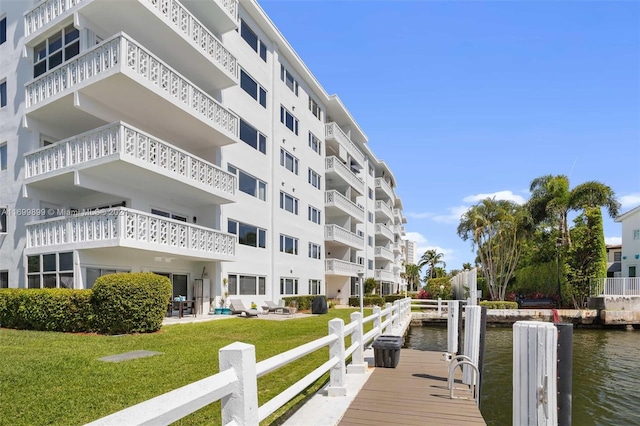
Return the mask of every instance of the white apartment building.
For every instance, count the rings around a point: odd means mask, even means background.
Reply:
[[[405,263],[408,264],[417,264],[418,259],[417,254],[417,242],[409,240],[404,240],[406,253],[405,259]]]
[[[405,216],[391,169],[369,149],[367,137],[337,96],[328,94],[254,0],[46,0],[1,3],[0,11],[0,287],[34,287],[91,288],[96,278],[108,273],[148,271],[166,275],[172,280],[174,294],[195,298],[204,313],[222,292],[222,280],[227,277],[230,296],[257,303],[297,294],[324,294],[345,303],[351,294],[358,294],[357,272],[376,279],[383,294],[400,290]]]

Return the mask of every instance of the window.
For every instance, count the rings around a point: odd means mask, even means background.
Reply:
[[[628,269],[628,277],[631,278],[635,278],[636,276],[636,266],[629,266]]]
[[[0,108],[6,107],[7,103],[7,91],[6,80],[0,83]]]
[[[1,209],[0,207],[0,234],[5,233],[7,233],[7,209],[6,207],[2,207]]]
[[[290,212],[297,215],[298,213],[298,199],[287,194],[283,192],[280,192],[280,208]]]
[[[286,235],[280,234],[280,252],[297,255],[298,253],[298,239]]]
[[[309,99],[308,106],[309,104],[309,109],[315,117],[317,117],[320,121],[321,119],[321,111],[319,106],[309,95]]]
[[[185,222],[187,222],[187,217],[183,215],[173,213],[156,209],[151,209],[152,214]],[[112,206],[107,206],[109,207],[104,207],[105,208],[114,207]],[[102,209],[103,207],[98,208],[98,209]]]
[[[7,168],[7,145],[8,144],[4,143],[0,145],[0,171],[2,170],[6,170]]]
[[[298,278],[280,278],[280,293],[284,295],[293,295],[298,294]]]
[[[7,19],[5,15],[0,21],[0,45],[6,42],[7,38],[7,29],[6,25],[7,23]]]
[[[321,280],[311,279],[309,281],[309,294],[312,295],[318,295],[323,294]]]
[[[266,62],[267,58],[267,50],[266,46],[257,36],[246,23],[244,20],[241,20],[241,27],[240,32],[241,36],[252,48],[256,53],[258,53],[262,60]]]
[[[357,233],[358,236],[363,237],[364,237],[364,232],[360,230],[358,230]]]
[[[373,238],[372,236],[368,236],[368,245],[371,247],[373,247]]]
[[[373,190],[370,188],[368,188],[368,195],[369,199],[373,200],[374,199],[373,194]]]
[[[282,148],[280,150],[280,165],[284,167],[288,170],[297,175],[298,173],[298,163],[299,163],[298,159],[291,154],[287,151]]]
[[[621,254],[623,253],[619,252],[614,252],[614,262],[620,262],[621,260]]]
[[[358,256],[357,259],[357,264],[360,265],[364,265],[364,257]]]
[[[28,288],[73,288],[74,281],[73,268],[73,252],[66,252],[64,253],[57,253],[28,256],[27,260],[28,266],[27,270]]]
[[[86,268],[86,281],[85,288],[90,289],[92,288],[95,282],[100,276],[118,273],[129,273],[129,270],[106,269],[98,268]]]
[[[259,102],[266,109],[266,90],[261,86],[242,69],[240,72],[240,84],[241,88],[253,98]]]
[[[59,65],[73,57],[79,54],[80,43],[79,40],[79,30],[70,25],[58,32],[34,48],[34,61],[33,76],[34,78]]]
[[[374,216],[372,212],[368,212],[368,220],[370,223],[374,223]]]
[[[283,124],[297,135],[298,135],[298,119],[293,116],[287,109],[281,106],[280,111],[280,120]]]
[[[263,276],[228,274],[228,291],[230,295],[266,295],[266,278]]]
[[[317,259],[321,259],[321,245],[309,242],[309,258]]]
[[[373,260],[368,260],[368,268],[369,270],[373,270]]]
[[[372,165],[369,165],[368,168],[369,174],[372,178],[374,175],[374,170]]]
[[[8,271],[0,271],[0,288],[8,288]]]
[[[636,240],[640,239],[640,229],[635,229],[637,230],[633,230],[633,239]]]
[[[240,139],[249,145],[253,148],[259,151],[264,154],[266,153],[266,136],[258,131],[244,120],[240,119]]]
[[[320,190],[321,188],[321,178],[319,174],[314,171],[310,168],[308,170],[308,179],[310,184],[314,187]]]
[[[319,154],[321,154],[321,141],[314,135],[310,132],[309,133],[309,147],[315,152]]]
[[[297,96],[298,96],[298,83],[293,76],[289,71],[285,69],[284,65],[281,64],[281,79],[292,92]]]
[[[308,219],[313,222],[317,224],[321,224],[321,211],[309,205],[308,210]]]
[[[238,176],[238,186],[239,190],[254,197],[258,198],[261,200],[266,201],[266,183],[258,179],[231,165],[228,165],[228,170],[229,172]]]
[[[262,248],[266,248],[266,230],[257,227],[233,220],[229,219],[228,222],[228,232],[238,236],[238,242],[239,244]]]

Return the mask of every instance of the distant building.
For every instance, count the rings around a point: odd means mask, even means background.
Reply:
[[[638,277],[638,266],[640,266],[640,205],[633,209],[617,217],[615,221],[622,224],[622,242],[621,265],[621,277]]]
[[[417,264],[417,242],[409,240],[405,240],[406,253],[405,262],[407,264]]]
[[[607,259],[607,277],[621,277],[621,265],[622,249],[622,245],[606,245]]]

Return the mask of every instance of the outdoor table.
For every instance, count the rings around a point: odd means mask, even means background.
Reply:
[[[179,318],[182,318],[184,314],[184,310],[189,307],[189,304],[191,304],[192,311],[194,316],[195,316],[195,300],[174,300],[170,302],[171,304],[171,313],[172,315],[173,308],[177,306],[178,314]]]

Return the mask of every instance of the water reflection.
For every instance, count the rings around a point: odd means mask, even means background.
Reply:
[[[573,359],[573,404],[572,421],[574,425],[587,426],[640,425],[640,331],[631,332],[616,330],[580,330],[574,330]],[[487,332],[484,373],[482,388],[481,411],[488,425],[495,426],[509,426],[512,420],[512,328],[488,328]],[[447,346],[447,334],[446,327],[413,327],[407,339],[407,347],[423,350],[445,351]]]

